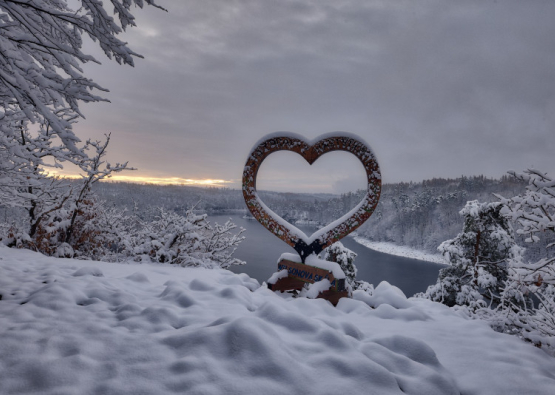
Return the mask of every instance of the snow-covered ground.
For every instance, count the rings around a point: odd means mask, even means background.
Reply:
[[[428,252],[418,250],[405,246],[400,246],[392,243],[371,241],[365,238],[358,236],[354,236],[354,240],[358,243],[376,251],[398,256],[406,257],[414,259],[443,264],[446,264],[442,255],[438,254],[432,254]]]
[[[342,299],[336,308],[325,300],[287,297],[271,291],[246,275],[225,271],[142,264],[118,264],[50,258],[29,251],[0,248],[0,394],[242,394],[415,394],[419,395],[476,394],[553,394],[555,386],[555,359],[542,351],[511,336],[494,332],[484,322],[472,320],[449,308],[426,300],[406,298],[398,288],[382,282],[371,295],[357,290],[353,299]]]

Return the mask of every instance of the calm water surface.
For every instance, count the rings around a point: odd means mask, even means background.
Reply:
[[[340,241],[348,248],[358,254],[355,263],[358,270],[357,279],[367,281],[375,286],[382,281],[386,281],[400,288],[407,296],[411,296],[415,293],[425,291],[428,286],[436,282],[439,270],[445,266],[434,263],[396,256],[375,251],[355,242],[353,238],[347,237]],[[267,280],[277,269],[277,260],[283,252],[296,253],[294,249],[273,235],[256,220],[247,220],[238,215],[215,215],[208,218],[211,222],[223,223],[229,219],[237,225],[246,229],[243,234],[246,238],[240,245],[235,253],[236,257],[247,262],[247,265],[231,268],[234,273],[245,273],[261,282]],[[314,233],[315,228],[297,226],[307,234]]]

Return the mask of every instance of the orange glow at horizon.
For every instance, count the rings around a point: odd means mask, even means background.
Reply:
[[[107,181],[124,182],[144,184],[165,185],[202,186],[214,186],[219,187],[230,186],[236,183],[234,180],[212,179],[197,179],[174,177],[160,177],[138,176],[131,176],[115,174],[101,181]],[[53,176],[57,176],[70,179],[80,179],[82,176],[75,174],[61,174],[55,171],[49,172]]]
[[[106,180],[113,181],[154,184],[159,185],[185,185],[208,186],[224,186],[235,183],[231,180],[215,179],[195,179],[175,177],[153,177],[133,176],[115,175]]]

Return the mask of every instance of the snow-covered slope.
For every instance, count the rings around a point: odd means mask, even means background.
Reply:
[[[325,300],[293,299],[275,294],[244,274],[238,275],[222,270],[190,269],[142,264],[116,264],[49,258],[32,252],[0,248],[0,393],[75,394],[346,394],[465,394],[552,394],[555,387],[555,359],[516,338],[494,332],[483,322],[470,320],[444,306],[425,300],[407,299],[400,290],[386,283],[380,284],[372,295],[357,291],[352,299],[342,299],[336,309]]]

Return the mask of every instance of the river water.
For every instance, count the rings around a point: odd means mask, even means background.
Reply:
[[[370,249],[356,242],[349,236],[340,241],[348,248],[358,254],[355,263],[358,270],[357,279],[366,281],[377,286],[382,280],[398,287],[408,296],[425,291],[428,286],[436,282],[439,270],[444,266],[439,264],[381,253]],[[296,253],[291,247],[272,234],[257,221],[245,219],[238,215],[213,215],[208,218],[211,222],[223,223],[229,219],[237,225],[246,229],[243,234],[246,238],[238,247],[234,256],[247,262],[246,266],[234,266],[231,270],[236,273],[245,273],[261,282],[266,281],[277,269],[277,261],[281,254],[285,252]],[[316,229],[308,227],[296,226],[310,236]]]

